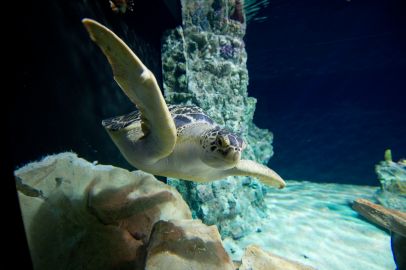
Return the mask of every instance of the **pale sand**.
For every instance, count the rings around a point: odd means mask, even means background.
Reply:
[[[270,190],[265,199],[268,206],[267,212],[270,217],[257,226],[262,231],[250,234],[238,240],[223,239],[227,250],[234,260],[240,260],[245,246],[255,243],[264,249],[273,253],[314,267],[321,270],[387,270],[396,269],[391,250],[389,234],[364,220],[351,208],[351,203],[357,198],[362,198],[373,200],[373,195],[378,187],[332,184],[320,184],[308,182],[287,181],[287,187],[282,190]]]

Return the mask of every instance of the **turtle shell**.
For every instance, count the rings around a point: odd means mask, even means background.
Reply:
[[[202,109],[194,105],[169,105],[168,108],[171,114],[175,124],[176,128],[178,131],[183,128],[187,125],[193,123],[205,123],[210,125],[217,126],[212,119],[204,113]],[[102,125],[107,129],[111,131],[117,131],[122,129],[130,125],[141,121],[141,115],[140,111],[136,110],[128,114],[114,117],[106,119],[102,121]]]

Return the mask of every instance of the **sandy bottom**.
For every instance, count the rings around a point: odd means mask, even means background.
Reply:
[[[240,260],[246,246],[254,243],[273,253],[314,267],[321,270],[365,270],[388,270],[396,268],[391,251],[389,234],[364,220],[351,208],[351,202],[357,198],[363,198],[373,200],[372,196],[378,187],[332,184],[322,184],[306,182],[288,181],[285,190],[272,190],[266,195],[267,209],[269,216],[262,224],[258,224],[258,232],[253,233],[238,240],[227,238],[223,240],[227,250],[234,260]]]

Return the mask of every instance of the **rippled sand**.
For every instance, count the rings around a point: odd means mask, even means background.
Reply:
[[[364,220],[351,208],[351,202],[357,198],[371,199],[378,187],[332,184],[322,184],[306,182],[288,181],[285,190],[270,190],[266,197],[268,218],[258,225],[259,232],[253,233],[238,240],[226,239],[224,241],[227,250],[234,260],[240,260],[245,246],[254,243],[273,253],[314,267],[323,270],[388,270],[396,268],[391,251],[389,234]]]

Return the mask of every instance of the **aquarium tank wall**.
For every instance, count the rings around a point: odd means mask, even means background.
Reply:
[[[153,0],[149,1],[95,0],[46,1],[40,2],[24,1],[18,9],[18,18],[10,25],[16,90],[6,106],[8,159],[5,167],[9,174],[7,193],[16,205],[9,210],[16,216],[18,262],[23,268],[44,269],[312,269],[406,269],[406,111],[405,102],[406,76],[406,5],[399,0],[377,1],[336,0],[332,1],[212,0]]]

